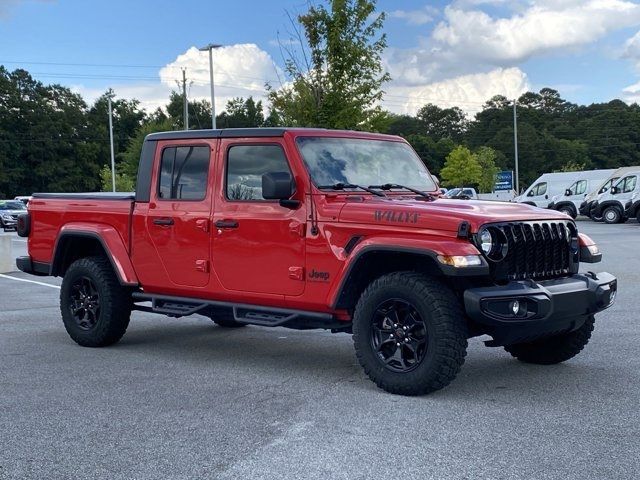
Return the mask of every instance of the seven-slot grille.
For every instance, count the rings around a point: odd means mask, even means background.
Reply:
[[[497,262],[494,273],[498,279],[511,280],[516,280],[528,278],[535,279],[543,279],[560,277],[569,274],[572,261],[571,257],[572,239],[577,238],[577,230],[572,222],[558,221],[539,221],[535,222],[517,222],[495,225],[495,227],[503,233],[507,243],[507,252],[505,258]]]

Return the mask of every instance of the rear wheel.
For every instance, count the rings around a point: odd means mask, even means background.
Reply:
[[[572,358],[582,351],[589,341],[593,330],[595,320],[593,316],[589,316],[587,320],[579,329],[566,333],[530,342],[504,346],[505,350],[522,362],[545,365],[550,365],[563,362]]]
[[[61,313],[66,330],[72,339],[78,344],[88,347],[102,347],[114,344],[119,341],[126,331],[129,323],[132,306],[132,300],[130,292],[125,288],[121,286],[108,259],[101,256],[81,258],[70,265],[66,272],[61,286],[60,301]]]
[[[391,393],[407,395],[417,395],[429,393],[447,386],[456,376],[464,362],[467,344],[467,330],[461,305],[451,290],[437,280],[415,272],[397,272],[382,276],[370,284],[360,298],[355,308],[353,323],[353,337],[357,358],[367,374],[379,387]]]
[[[606,224],[616,224],[621,222],[622,216],[619,209],[615,207],[609,207],[604,210],[603,214],[603,218]]]

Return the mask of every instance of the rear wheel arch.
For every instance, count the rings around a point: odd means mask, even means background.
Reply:
[[[70,265],[77,260],[88,257],[101,256],[108,260],[118,280],[121,285],[131,286],[136,285],[125,279],[120,271],[112,254],[103,238],[98,234],[94,232],[78,231],[63,232],[56,241],[53,254],[50,273],[53,276],[64,276]]]
[[[437,262],[435,253],[429,250],[419,250],[391,247],[376,246],[363,249],[351,262],[344,273],[335,298],[334,305],[335,309],[353,309],[362,293],[372,281],[386,274],[399,271],[417,271],[429,276],[440,277],[444,275]]]

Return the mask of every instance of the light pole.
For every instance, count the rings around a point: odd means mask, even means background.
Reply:
[[[213,49],[221,48],[223,45],[210,43],[206,46],[199,48],[200,51],[209,51],[209,59],[210,81],[211,98],[212,120],[212,128],[216,130],[216,121],[215,104],[214,85],[213,62],[213,57],[212,53]]]
[[[113,129],[112,118],[112,99],[114,95],[113,91],[110,88],[107,93],[108,107],[109,126],[110,144],[111,165],[112,181],[112,191],[116,193],[116,179],[114,151]]]

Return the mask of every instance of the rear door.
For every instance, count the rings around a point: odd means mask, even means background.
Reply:
[[[165,271],[171,282],[179,286],[188,287],[202,287],[208,285],[210,268],[210,223],[212,203],[212,197],[210,185],[215,141],[208,142],[197,140],[193,141],[161,142],[158,146],[159,160],[156,164],[155,180],[152,185],[151,199],[146,220],[147,231]]]
[[[305,233],[305,209],[303,205],[295,210],[281,206],[277,200],[265,200],[262,196],[262,175],[269,172],[288,172],[296,179],[296,165],[290,161],[293,156],[282,138],[268,139],[221,139],[219,152],[222,168],[222,177],[217,181],[216,206],[213,217],[212,262],[216,274],[225,289],[240,292],[297,296],[304,292]],[[303,200],[303,192],[299,188],[292,198]]]

